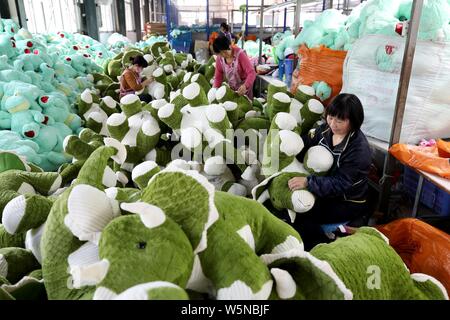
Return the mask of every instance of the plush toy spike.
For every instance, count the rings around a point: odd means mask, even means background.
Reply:
[[[24,248],[25,246],[25,233],[20,233],[10,234],[10,233],[6,231],[5,227],[1,224],[0,225],[0,249],[2,248],[13,247],[17,247]]]
[[[302,134],[306,133],[311,129],[315,122],[319,120],[324,111],[324,107],[322,103],[318,100],[314,99],[310,99],[307,103],[306,102],[300,111],[303,120],[302,127]]]
[[[9,170],[0,174],[0,184],[3,190],[18,190],[26,188],[22,190],[27,190],[32,187],[30,191],[34,189],[41,194],[47,195],[50,194],[59,188],[62,180],[60,175],[55,172],[29,172],[17,170]]]
[[[121,108],[124,113],[127,117],[130,117],[141,111],[142,111],[142,107],[141,102],[138,96],[133,94],[130,94],[125,96],[120,100]]]
[[[64,186],[70,184],[77,177],[79,172],[81,168],[84,164],[86,160],[81,160],[71,164],[67,164],[60,167],[58,172],[59,172],[62,178],[62,186]]]
[[[301,126],[302,122],[303,122],[300,110],[304,106],[295,98],[291,100],[291,103],[289,108],[289,112],[296,120],[298,125]]]
[[[240,111],[237,103],[231,101],[227,101],[223,103],[223,106],[227,112],[227,114],[229,119],[232,124],[236,124],[239,120],[240,115]]]
[[[333,156],[329,150],[324,147],[319,145],[320,146],[315,146],[310,148],[307,152],[304,159],[304,166],[306,170],[312,174],[317,175],[324,175],[330,170],[332,166],[334,161]]]
[[[263,111],[263,104],[258,99],[254,98],[252,102],[252,106],[260,111]]]
[[[0,151],[0,173],[11,169],[15,169],[25,171],[31,171],[30,167],[24,158],[13,152],[9,151]]]
[[[178,88],[180,82],[177,76],[175,75],[169,75],[167,78],[167,82],[174,91],[177,87]]]
[[[175,109],[180,110],[190,102],[181,94],[178,95],[170,102],[174,105]]]
[[[160,109],[159,108],[158,115],[159,119],[162,121],[168,126],[174,130],[180,129],[181,122],[182,118],[181,108],[177,108],[174,104],[166,104],[165,106]],[[176,97],[175,100],[177,99]]]
[[[284,112],[280,112],[275,115],[275,116],[271,124],[270,129],[271,130],[282,130],[297,131],[297,122],[295,118],[288,113]]]
[[[116,113],[114,114],[113,114],[108,118],[107,123],[108,130],[112,138],[121,141],[125,136],[128,132],[130,128],[129,127],[128,119],[124,113]]]
[[[208,100],[210,104],[217,103],[218,101],[216,100],[216,96],[217,88],[212,88],[208,91],[207,96]]]
[[[183,70],[180,70],[180,72],[177,72],[177,76],[179,81],[179,84],[184,83],[184,78],[186,74],[187,73]]]
[[[297,99],[301,104],[305,104],[308,100],[312,99],[315,95],[315,92],[314,87],[309,86],[305,85],[299,85],[295,93],[295,99]]]
[[[22,233],[28,230],[36,228],[43,224],[46,220],[51,208],[53,204],[53,199],[42,196],[26,194],[18,196],[7,203],[3,211],[2,223],[6,231],[11,234]]]
[[[113,98],[109,96],[106,96],[102,98],[100,104],[100,108],[109,116],[114,113],[118,112],[117,107],[116,109],[117,103]]]
[[[136,138],[136,145],[141,155],[145,155],[146,154],[156,147],[157,143],[159,142],[160,136],[161,131],[157,121],[153,117],[149,116],[151,117],[143,122],[142,126],[139,131]]]
[[[271,122],[275,116],[278,112],[288,112],[291,102],[291,98],[286,94],[282,92],[277,92],[279,93],[276,93],[272,96],[271,103],[268,103],[267,109],[266,112],[268,117]]]
[[[78,98],[77,104],[78,106],[78,111],[80,115],[86,113],[91,107],[93,103],[93,97],[90,90],[89,89],[85,89]]]
[[[185,99],[187,99],[192,107],[195,107],[208,104],[208,100],[206,96],[205,92],[201,86],[197,83],[192,83],[188,85],[188,86],[184,88],[182,93]]]
[[[249,111],[252,110],[252,103],[247,96],[239,96],[237,100],[238,105],[241,112],[241,113],[245,113],[244,114]]]
[[[132,172],[132,179],[137,186],[142,190],[147,186],[148,182],[153,176],[159,172],[160,172],[160,169],[156,162],[152,161],[145,161],[134,168]]]
[[[288,90],[287,89],[287,85],[283,82],[279,80],[275,80],[271,82],[268,87],[267,100],[267,104],[270,105],[272,104],[272,101],[274,94],[281,92],[287,94]]]
[[[264,143],[262,167],[262,174],[267,177],[273,175],[273,174],[282,170],[290,165],[295,160],[295,156],[302,151],[304,145],[302,139],[297,133],[287,130],[278,131],[270,131],[269,134]]]
[[[232,128],[231,124],[227,116],[227,112],[226,111],[222,106],[218,105],[210,105],[206,110],[206,116],[208,120],[211,127],[217,130],[225,137],[227,136],[227,130],[231,130]]]
[[[119,101],[119,97],[120,87],[119,83],[111,83],[106,89],[103,94],[105,96],[111,96],[115,101]]]
[[[82,141],[79,137],[74,135],[70,135],[65,138],[63,144],[64,151],[69,154],[73,156],[75,159],[80,160],[86,160],[90,155],[90,154],[98,147]]]
[[[203,89],[206,92],[210,92],[208,91],[212,88],[211,87],[208,81],[205,77],[205,76],[199,73],[196,74],[191,77],[191,82],[195,82],[199,84]]]
[[[113,220],[104,228],[99,245],[99,257],[109,262],[108,272],[98,286],[114,292],[121,292],[133,286],[144,282],[159,281],[167,281],[185,288],[191,272],[194,258],[191,244],[182,230],[164,211],[157,207],[143,202],[129,203],[121,203],[123,210],[137,213],[133,215],[122,216]],[[126,232],[133,229],[133,233]],[[171,254],[167,255],[170,250]]]
[[[145,156],[145,160],[149,160],[154,161],[160,165],[161,166],[165,166],[172,160],[171,157],[171,151],[164,147],[160,148],[156,148],[152,150]]]
[[[15,283],[28,273],[34,270],[39,268],[39,264],[31,252],[22,248],[10,247],[12,248],[6,248],[0,249],[0,276],[6,278],[10,283]]]
[[[222,85],[221,87],[217,89],[216,94],[216,98],[219,102],[223,103],[227,101],[229,101],[236,102],[236,101],[238,98],[239,97],[237,93],[231,89],[228,85]]]
[[[163,99],[159,99],[151,101],[146,107],[145,107],[142,109],[150,112],[153,118],[158,119],[158,110],[162,107],[166,105],[168,103],[167,100]]]
[[[183,82],[187,84],[190,84],[191,83],[191,79],[193,75],[193,73],[192,72],[188,72],[184,74],[183,78]]]
[[[40,167],[32,163],[28,163],[28,165],[30,168],[31,172],[44,172],[44,170]]]
[[[131,188],[121,188],[113,187],[111,188],[105,189],[105,192],[108,197],[108,198],[116,200],[120,203],[123,202],[133,202],[140,201],[141,195],[141,193],[139,189]]]
[[[158,68],[153,72],[153,76],[156,81],[160,83],[165,85],[167,82],[167,78],[165,73],[163,69],[162,68]]]
[[[86,127],[87,127],[93,130],[94,132],[99,133],[102,131],[104,122],[106,122],[107,118],[106,114],[103,114],[99,112],[92,112],[88,117],[87,121],[86,122]]]
[[[105,146],[96,149],[86,161],[81,169],[77,178],[77,183],[90,184],[88,185],[94,186],[98,189],[103,190],[103,175],[109,159],[111,158],[118,163],[123,163],[126,157],[126,150],[124,146],[120,144],[117,140],[110,138],[105,138]]]
[[[85,128],[80,131],[79,135],[78,135],[81,140],[86,143],[100,142],[103,143],[103,138],[105,138],[101,135],[88,128]]]

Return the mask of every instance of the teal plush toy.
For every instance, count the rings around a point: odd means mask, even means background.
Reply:
[[[0,34],[0,56],[5,55],[10,59],[14,59],[17,55],[17,51],[15,47],[15,43],[11,38],[11,37],[5,34]]]
[[[10,19],[2,19],[3,21],[3,30],[8,36],[13,37],[19,30],[20,29],[18,25],[14,20]]]
[[[57,122],[63,123],[69,127],[74,133],[78,132],[81,126],[81,119],[76,113],[71,113],[69,109],[69,105],[63,100],[59,97],[55,95],[43,95],[38,99],[39,103],[43,110],[43,114],[53,118]]]

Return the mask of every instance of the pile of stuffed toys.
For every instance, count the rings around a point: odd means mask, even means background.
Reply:
[[[423,274],[411,274],[384,236],[374,228],[361,228],[354,234],[305,252],[300,235],[289,225],[272,214],[264,205],[287,211],[292,220],[298,214],[307,214],[314,204],[314,195],[307,190],[290,191],[286,183],[290,177],[326,174],[333,162],[331,154],[324,148],[316,147],[308,150],[303,164],[295,158],[303,149],[302,135],[319,124],[324,108],[313,87],[301,86],[293,95],[282,82],[270,84],[266,101],[239,96],[226,85],[217,89],[211,88],[215,67],[214,58],[201,66],[191,55],[174,52],[166,42],[156,42],[145,48],[129,48],[103,62],[103,69],[87,63],[84,77],[77,70],[74,80],[85,77],[90,84],[68,94],[42,90],[34,100],[23,95],[30,90],[19,90],[19,85],[33,85],[23,81],[16,82],[16,94],[3,94],[7,114],[26,112],[34,122],[19,130],[27,139],[15,138],[12,123],[3,140],[13,141],[24,150],[31,147],[36,153],[25,154],[0,147],[0,290],[0,299],[351,299],[448,299],[448,294],[437,279]],[[142,75],[156,80],[141,92],[152,95],[153,101],[146,104],[134,93],[119,99],[119,76],[137,54],[142,54],[149,63]],[[26,133],[33,130],[39,138],[45,126],[58,128],[63,124],[68,128],[62,136],[45,134],[42,143],[57,138],[58,150],[48,150],[63,156],[55,171],[41,165],[44,161]],[[48,102],[54,109],[66,104],[77,123],[53,118],[58,112],[45,113]],[[380,271],[379,281],[369,282],[367,273],[375,265]],[[19,61],[14,54],[8,60]],[[39,77],[43,71],[33,70]]]
[[[20,29],[16,23],[9,19],[0,19],[0,149],[7,150],[14,150],[45,170],[54,171],[64,163],[70,162],[70,158],[64,154],[62,142],[67,135],[80,133],[82,122],[73,104],[81,92],[87,88],[93,88],[93,79],[92,74],[103,70],[99,65],[112,55],[103,45],[86,36],[62,32],[45,35],[33,35],[24,29]]]

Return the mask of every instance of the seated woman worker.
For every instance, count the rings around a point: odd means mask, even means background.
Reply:
[[[226,37],[220,36],[213,41],[213,50],[219,56],[216,60],[216,66],[213,87],[217,88],[221,86],[223,81],[227,82],[232,90],[236,91],[239,95],[247,95],[248,98],[253,99],[253,85],[256,78],[256,73],[246,53],[240,47],[231,46],[230,40]]]
[[[320,225],[325,224],[346,223],[361,217],[367,213],[366,199],[368,188],[368,175],[371,162],[371,152],[367,139],[360,129],[364,119],[364,113],[362,105],[358,97],[352,94],[341,94],[334,98],[325,111],[326,123],[311,131],[303,137],[305,145],[304,151],[297,156],[302,162],[307,150],[313,146],[320,145],[328,149],[333,154],[333,165],[326,176],[320,176],[296,177],[289,180],[288,185],[291,190],[306,188],[316,196],[315,204],[311,211],[297,215],[294,225],[305,243],[305,250],[309,250],[317,244],[323,242],[329,242]]]
[[[142,55],[138,55],[134,57],[132,65],[124,70],[120,78],[120,98],[128,94],[136,94],[150,84],[153,80],[153,78],[149,78],[144,80],[143,81],[140,75],[143,69],[145,69],[148,65],[148,63]],[[139,98],[143,101],[148,103],[152,100],[151,96],[148,94],[138,94]]]

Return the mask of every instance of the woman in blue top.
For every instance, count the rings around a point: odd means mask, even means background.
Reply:
[[[307,150],[312,146],[321,145],[328,149],[333,155],[334,160],[332,168],[326,176],[293,177],[288,183],[291,190],[306,188],[316,196],[316,203],[310,212],[297,216],[294,226],[299,232],[305,243],[305,248],[311,249],[315,244],[328,241],[320,226],[324,224],[345,223],[359,218],[367,213],[366,199],[368,188],[368,175],[371,163],[371,152],[367,139],[360,129],[364,119],[363,107],[359,99],[354,94],[341,94],[334,98],[325,111],[326,123],[311,131],[303,139],[305,144],[304,151],[297,156],[301,162]]]

